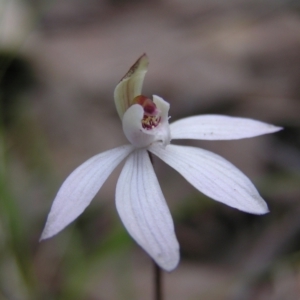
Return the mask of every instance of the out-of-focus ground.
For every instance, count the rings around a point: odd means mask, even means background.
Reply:
[[[270,207],[270,214],[262,216],[253,216],[232,209],[208,199],[191,187],[182,177],[156,159],[155,167],[165,196],[172,212],[181,249],[182,258],[177,270],[164,276],[165,299],[260,300],[300,300],[300,18],[300,4],[296,1],[258,1],[242,0],[218,1],[178,0],[135,1],[127,0],[63,0],[54,2],[38,1],[24,2],[1,0],[0,5],[0,60],[1,94],[0,119],[0,299],[78,299],[91,300],[114,299],[152,299],[152,267],[146,254],[132,242],[123,228],[114,207],[114,191],[121,165],[110,177],[85,213],[67,229],[52,239],[39,244],[38,240],[55,194],[63,180],[76,166],[95,154],[126,143],[113,101],[113,88],[139,56],[146,51],[151,61],[144,85],[144,94],[161,96],[171,104],[171,121],[190,115],[213,113],[252,118],[285,127],[284,131],[271,135],[237,141],[215,142],[181,142],[211,150],[227,158],[251,178]]]

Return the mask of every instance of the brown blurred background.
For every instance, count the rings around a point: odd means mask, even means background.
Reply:
[[[142,92],[149,96],[156,93],[171,104],[171,121],[190,115],[213,113],[252,118],[285,127],[284,131],[271,135],[237,141],[196,142],[186,141],[180,143],[202,147],[222,155],[249,176],[269,205],[271,213],[263,216],[248,215],[210,200],[195,190],[178,174],[157,159],[155,165],[162,189],[172,212],[181,249],[182,259],[177,269],[164,277],[165,299],[246,300],[300,300],[300,26],[300,1],[248,0],[209,1],[205,0],[89,0],[33,1],[1,0],[0,5],[0,122],[0,299],[78,299],[91,300],[114,299],[152,299],[152,268],[150,259],[128,236],[117,215],[114,203],[114,191],[121,166],[113,173],[84,214],[58,236],[39,244],[38,240],[53,199],[64,178],[76,167],[91,156],[126,143],[113,101],[113,92],[117,83],[140,55],[146,51],[151,61]]]

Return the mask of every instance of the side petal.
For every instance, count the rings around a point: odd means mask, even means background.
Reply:
[[[172,145],[167,146],[165,149],[156,144],[151,146],[149,150],[180,173],[185,179],[201,192],[217,201],[224,203],[230,206],[249,213],[258,214],[263,214],[268,212],[268,208],[266,203],[261,197],[255,187],[249,179],[232,164],[223,158],[211,152],[202,149],[191,147]]]
[[[132,103],[133,100],[136,96],[141,95],[142,87],[145,75],[147,71],[148,65],[149,64],[147,55],[143,54],[135,63],[129,70],[116,87],[114,93],[114,97],[116,108],[120,118],[122,119],[123,115]]]
[[[156,129],[155,128],[157,137],[156,140],[160,140],[164,146],[170,144],[171,139],[169,121],[169,115],[168,115],[170,107],[170,104],[160,97],[155,95],[153,95],[153,101],[156,105],[160,112],[161,119],[160,123]]]
[[[162,98],[156,95],[153,95],[153,101],[157,107],[160,112],[161,119],[161,123],[168,124],[169,124],[169,114],[170,104]]]
[[[51,237],[63,229],[79,216],[90,203],[105,181],[116,167],[134,148],[130,145],[125,145],[99,154],[91,158],[74,170],[67,178],[59,190],[50,210],[43,233],[42,232],[41,240]]]
[[[158,181],[146,150],[137,150],[128,157],[117,184],[116,195],[116,204],[118,212],[123,223],[129,233],[135,240],[155,261],[160,267],[168,271],[173,270],[177,265],[179,261],[179,245],[175,236],[174,227],[171,215],[159,185]]]
[[[229,140],[247,138],[275,132],[280,130],[283,128],[251,119],[217,115],[201,115],[199,116],[195,116],[182,119],[170,124],[171,136],[172,139],[192,139],[215,140]]]

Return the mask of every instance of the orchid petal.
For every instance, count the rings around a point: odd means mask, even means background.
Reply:
[[[169,115],[170,104],[162,98],[156,95],[153,95],[153,101],[155,104],[157,108],[160,112],[161,119],[161,123],[165,124],[167,123],[168,125],[169,121]]]
[[[283,128],[251,119],[217,115],[201,115],[199,116],[187,117],[170,124],[171,136],[172,139],[192,139],[215,140],[229,140],[247,138],[275,132],[280,130]]]
[[[243,211],[255,214],[263,214],[268,212],[267,205],[249,179],[245,175],[229,162],[221,157],[211,152],[201,149],[192,147],[172,145],[168,145],[164,150],[160,145],[156,144],[150,147],[149,150],[180,173],[185,179],[201,192],[217,201],[221,202]]]
[[[117,166],[134,148],[130,145],[125,145],[99,154],[91,158],[74,170],[65,181],[59,190],[51,208],[41,239],[46,239],[56,234],[63,229],[79,216],[90,203],[108,177]]]
[[[170,104],[160,97],[155,95],[153,95],[153,101],[157,107],[157,108],[160,112],[160,118],[161,116],[160,124],[155,128],[157,137],[156,140],[160,140],[164,146],[168,145],[169,144],[171,140],[169,122],[169,115],[168,115],[170,107]]]
[[[120,118],[122,119],[123,115],[127,109],[131,106],[133,100],[136,96],[141,95],[142,87],[145,75],[147,71],[148,63],[148,57],[144,53],[129,70],[126,74],[121,80],[115,89],[114,93],[114,97],[116,108]]]
[[[132,153],[127,159],[118,181],[116,191],[116,204],[118,212],[123,223],[129,233],[135,240],[155,261],[160,267],[168,271],[173,270],[177,265],[179,261],[179,246],[175,234],[172,218],[164,197],[161,190],[147,151],[143,148]]]

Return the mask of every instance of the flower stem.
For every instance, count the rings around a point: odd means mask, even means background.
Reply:
[[[154,300],[163,300],[162,291],[162,271],[160,267],[153,261],[154,280]]]

